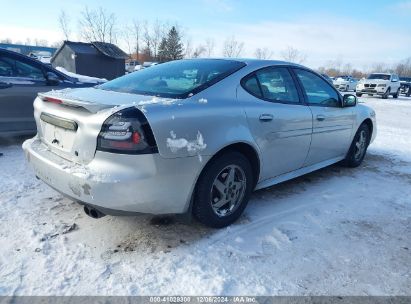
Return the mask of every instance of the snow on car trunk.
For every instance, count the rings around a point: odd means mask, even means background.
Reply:
[[[2,227],[0,234],[0,295],[283,295],[409,295],[411,268],[411,188],[411,151],[410,132],[411,98],[400,97],[398,101],[360,98],[377,111],[378,134],[363,164],[357,169],[346,169],[336,165],[282,184],[254,193],[244,215],[236,224],[219,231],[206,228],[196,223],[182,223],[176,218],[152,218],[152,216],[114,217],[107,216],[97,221],[84,215],[81,206],[61,196],[36,179],[28,167],[18,143],[0,145],[0,151],[5,154],[0,158],[1,175],[0,188],[0,216]]]

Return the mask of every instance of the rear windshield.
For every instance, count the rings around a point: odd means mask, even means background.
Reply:
[[[400,81],[411,82],[411,77],[400,77],[400,79],[399,77]]]
[[[371,79],[386,80],[390,80],[390,75],[384,74],[370,74],[367,79]]]
[[[178,60],[156,65],[121,77],[100,85],[99,88],[105,90],[130,93],[173,98],[186,98],[201,91],[245,66],[243,62],[230,60],[208,59]]]

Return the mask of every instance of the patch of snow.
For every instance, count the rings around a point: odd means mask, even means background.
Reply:
[[[60,72],[65,74],[71,77],[76,78],[81,82],[86,83],[93,83],[97,84],[107,82],[107,79],[103,78],[92,77],[90,76],[82,75],[67,71],[65,68],[61,67],[56,67],[56,70],[60,71]]]
[[[170,105],[179,100],[177,99],[165,98],[153,97],[152,99],[137,102],[136,105],[141,106],[155,104]]]

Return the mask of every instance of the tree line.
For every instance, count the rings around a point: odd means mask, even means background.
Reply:
[[[126,52],[134,59],[141,61],[157,61],[161,62],[185,58],[210,57],[215,55],[216,41],[212,38],[207,38],[204,42],[194,45],[181,26],[157,20],[150,23],[148,21],[135,19],[121,26],[115,15],[102,8],[92,9],[85,7],[79,17],[75,20],[63,10],[59,13],[58,20],[59,26],[65,40],[79,40],[89,42],[97,41],[120,44],[127,47]],[[355,69],[348,63],[344,63],[340,60],[330,61],[324,66],[317,69],[319,72],[334,76],[343,74],[361,78],[372,72],[394,72],[401,76],[411,76],[411,57],[392,65],[377,63],[364,70]],[[244,42],[239,41],[233,36],[229,36],[224,40],[220,53],[225,57],[241,57],[244,52]],[[288,46],[275,55],[286,61],[303,64],[307,59],[307,54],[291,46]],[[274,56],[274,52],[267,48],[255,48],[254,57],[260,59],[270,59]],[[26,40],[23,44],[34,44],[38,46],[49,46],[48,40],[43,39]],[[12,43],[11,39],[2,39],[2,43]],[[50,44],[53,47],[58,47],[62,42]]]

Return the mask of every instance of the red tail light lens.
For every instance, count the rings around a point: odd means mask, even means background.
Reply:
[[[63,103],[62,102],[62,100],[57,98],[47,97],[42,97],[42,100],[48,102],[59,104]]]
[[[158,153],[158,151],[152,131],[145,117],[141,111],[135,108],[129,108],[118,112],[109,117],[104,123],[98,137],[97,150],[116,153],[127,154],[147,154]]]

